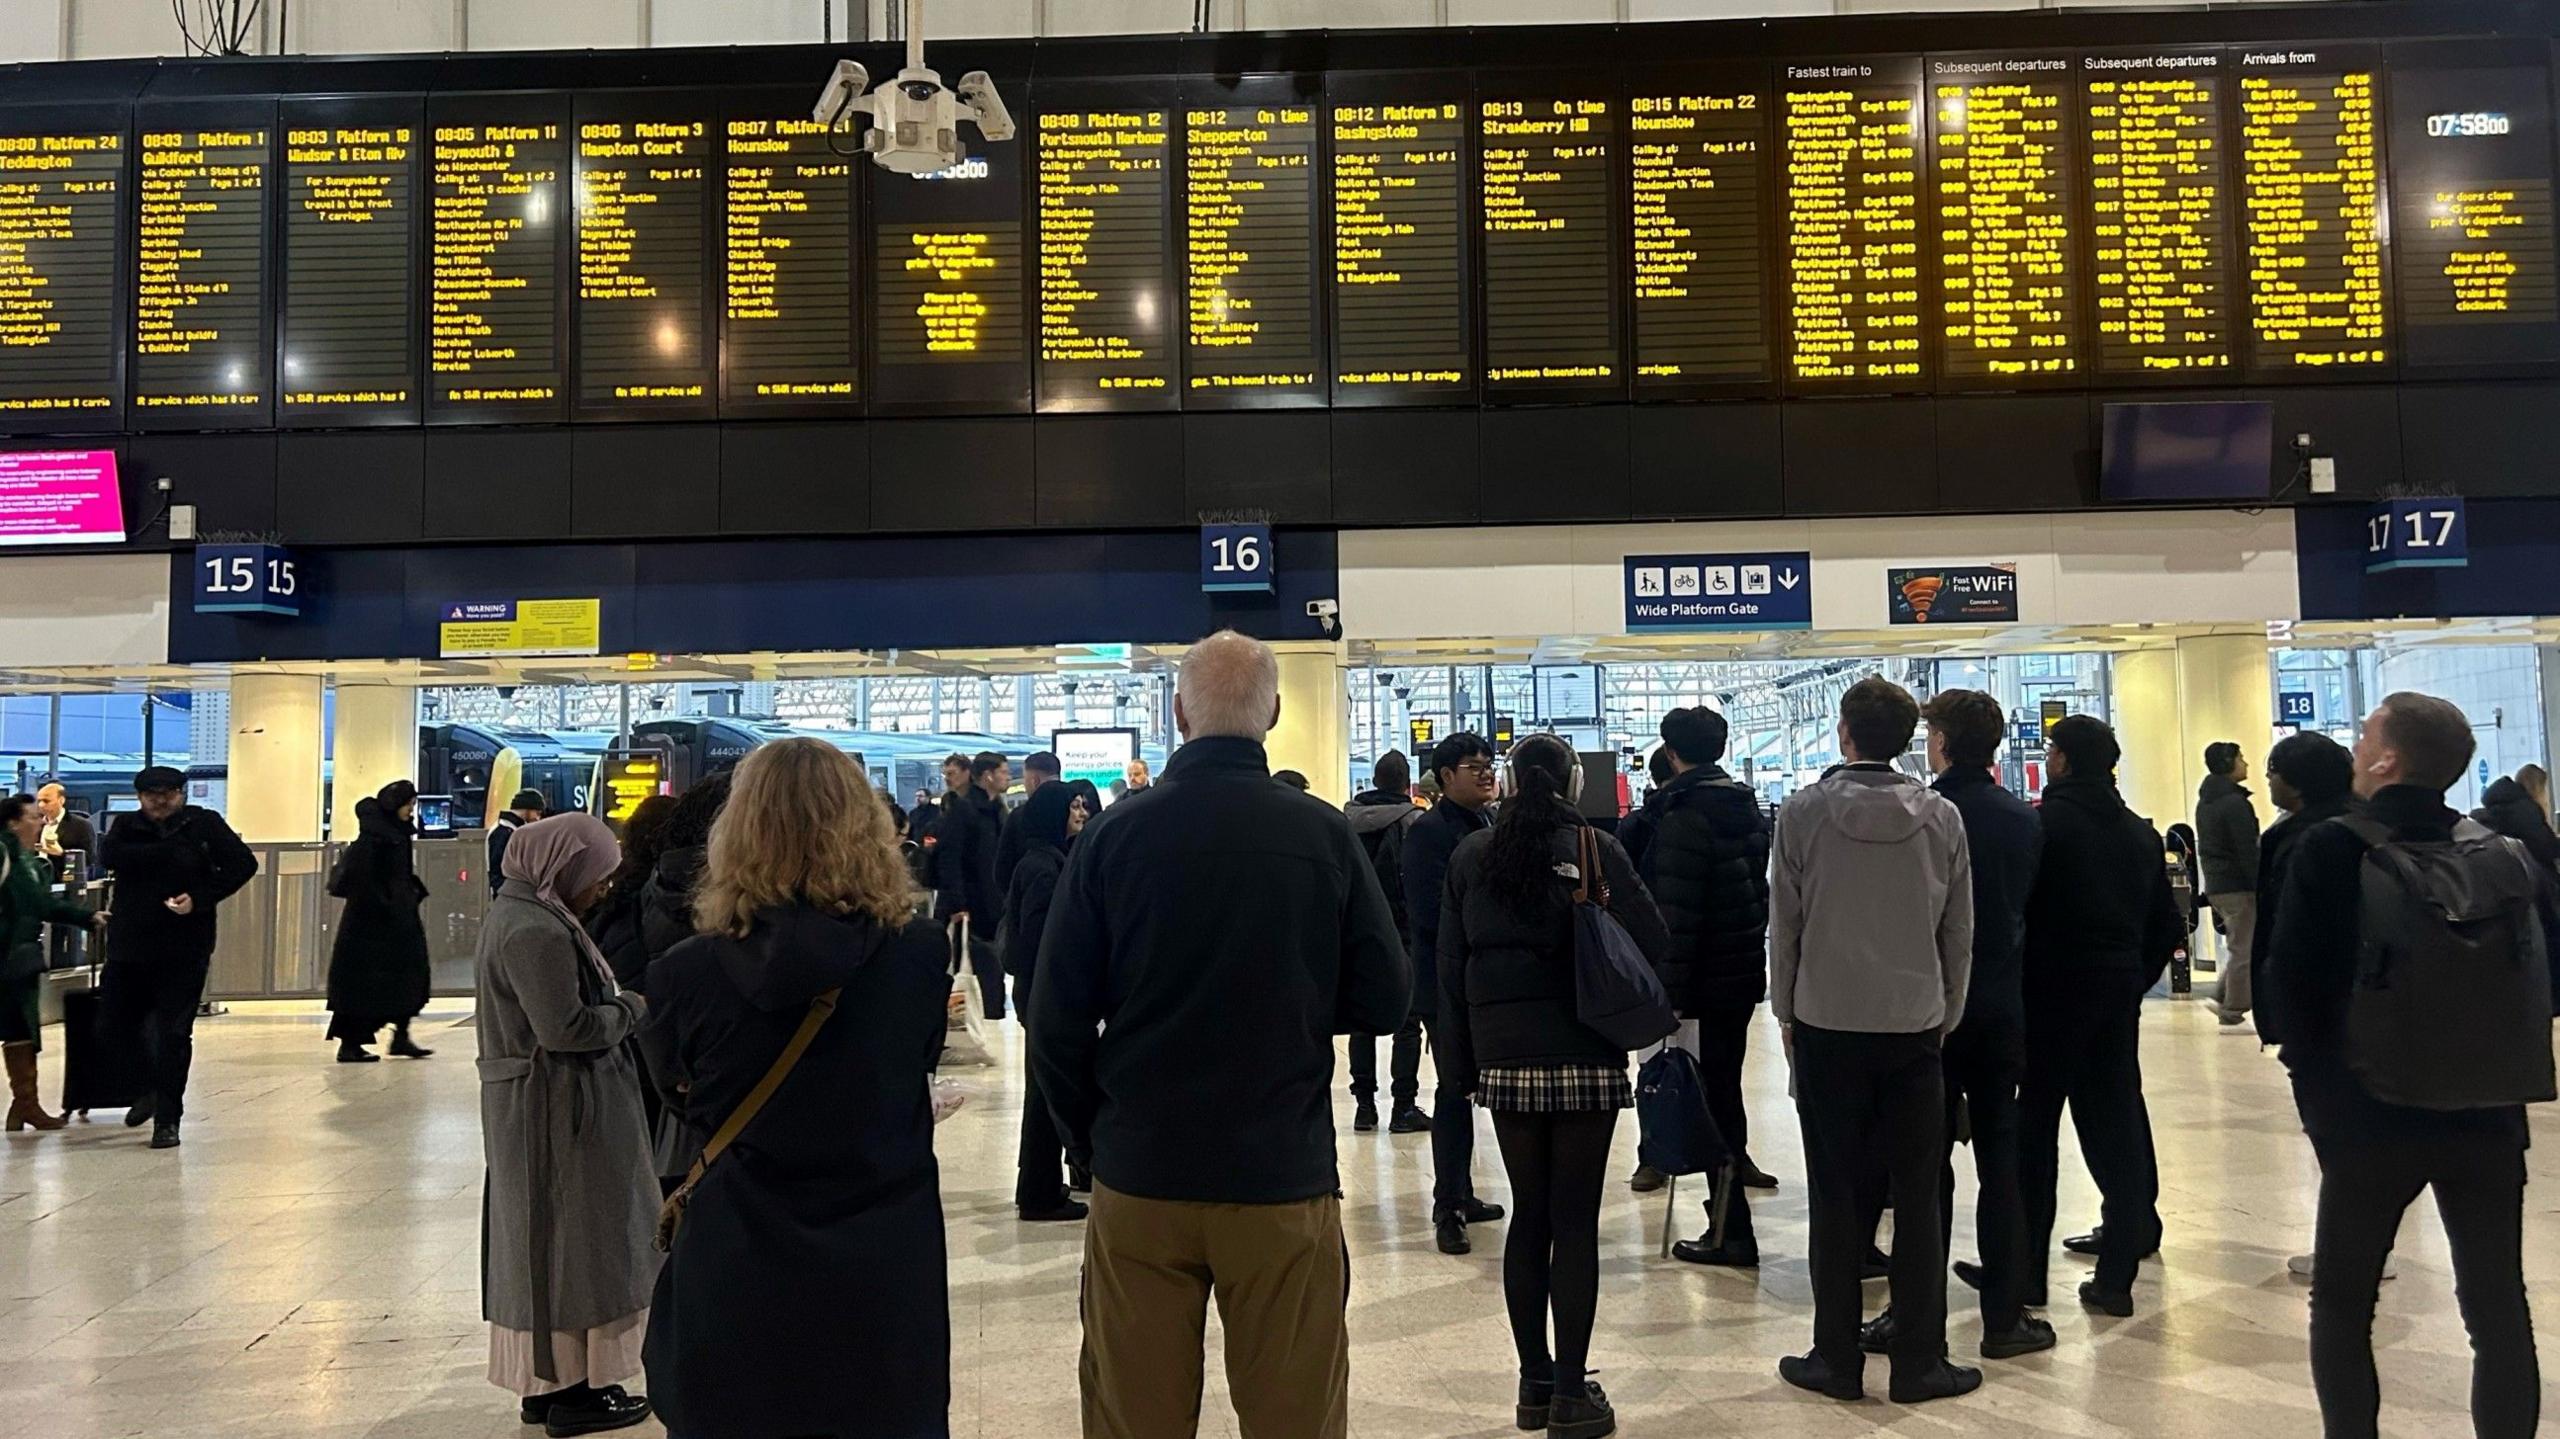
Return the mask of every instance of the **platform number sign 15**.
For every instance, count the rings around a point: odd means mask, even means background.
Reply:
[[[201,614],[258,614],[293,617],[301,613],[301,586],[297,560],[287,548],[255,544],[199,545],[194,554],[194,612]]]
[[[1272,592],[1275,587],[1276,567],[1270,526],[1261,524],[1224,524],[1203,526],[1201,533],[1201,589],[1210,593]]]
[[[2369,516],[2365,570],[2370,573],[2417,568],[2467,567],[2467,515],[2463,499],[2438,497],[2421,499],[2394,499],[2378,504]]]

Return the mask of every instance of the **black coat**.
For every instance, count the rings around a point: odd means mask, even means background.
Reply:
[[[2560,838],[2540,804],[2511,777],[2502,777],[2490,785],[2483,795],[2483,801],[2471,817],[2498,834],[2518,839],[2538,863],[2549,869],[2560,864]]]
[[[1576,997],[1576,944],[1571,879],[1559,875],[1524,909],[1485,880],[1485,858],[1493,836],[1489,831],[1467,836],[1453,856],[1439,933],[1438,970],[1444,1008],[1437,1055],[1443,1089],[1472,1093],[1482,1066],[1580,1063],[1623,1067],[1627,1052],[1579,1021]],[[1615,838],[1595,833],[1600,867],[1610,891],[1609,907],[1649,961],[1660,970],[1672,948],[1672,937],[1645,886]],[[1580,821],[1556,826],[1548,846],[1557,864],[1578,864]]]
[[[821,991],[840,987],[839,1003],[789,1077],[700,1183],[654,1292],[645,1356],[650,1397],[672,1433],[739,1439],[863,1436],[867,1439],[943,1439],[949,1433],[950,1332],[944,1226],[928,1087],[945,1032],[945,941],[929,921],[891,931],[867,918],[840,918],[800,906],[765,912],[748,938],[693,938],[651,966],[649,1028],[670,1033],[694,1124],[715,1129],[769,1070]]]
[[[1028,846],[1016,863],[1008,890],[1004,926],[1003,968],[1016,981],[1016,996],[1026,994],[1035,976],[1038,953],[1060,878],[1066,866],[1067,852],[1049,844],[1036,843]]]
[[[973,930],[979,939],[992,941],[995,922],[1001,913],[1003,894],[996,881],[996,855],[1005,814],[1001,803],[973,785],[945,795],[932,834],[937,918],[966,910],[973,915]]]
[[[2085,989],[2087,980],[2099,974],[2141,974],[2146,984],[2155,983],[2187,936],[2167,874],[2165,847],[2154,827],[2127,807],[2112,777],[2060,778],[2045,790],[2042,807],[2043,849],[2026,915],[2023,992],[2030,1011],[2052,1002],[2068,1002]]]
[[[357,803],[358,835],[340,857],[344,905],[334,940],[328,974],[327,997],[329,1011],[360,1021],[406,1020],[426,1008],[431,986],[428,944],[420,911],[429,891],[413,867],[414,825],[377,799],[367,798]]]
[[[2254,919],[2251,954],[2252,994],[2263,994],[2287,867],[2303,836],[2326,820],[2351,813],[2357,805],[2350,795],[2342,794],[2323,801],[2309,802],[2265,829],[2260,841],[2258,903]],[[2275,1012],[2262,1005],[2255,1011],[2255,1026],[2262,1043],[2283,1044],[2281,1020]]]
[[[1972,968],[1963,1024],[1980,1017],[1994,1024],[2023,1022],[2022,980],[2026,913],[2036,882],[2044,848],[2043,826],[2034,808],[1999,784],[1988,769],[1959,767],[1940,775],[1932,789],[1955,806],[1964,823],[1971,860],[1974,923]]]
[[[626,985],[646,995],[649,973],[656,963],[695,935],[691,895],[707,855],[702,847],[664,851],[640,890],[628,930],[615,931],[621,949],[606,948],[608,961],[618,977],[629,967],[639,976]],[[710,1131],[698,1127],[689,1116],[671,1028],[648,1024],[637,1033],[644,1080],[658,1098],[658,1120],[653,1142],[661,1175],[681,1175],[710,1139]]]
[[[511,810],[501,814],[488,832],[485,843],[487,854],[487,879],[493,897],[504,882],[503,857],[507,846],[515,831],[523,827],[525,822]]]
[[[1436,973],[1439,934],[1450,863],[1459,844],[1471,834],[1489,827],[1489,817],[1443,799],[1405,829],[1400,861],[1405,900],[1404,926],[1414,974],[1413,1013],[1428,1019],[1436,1016],[1442,989]],[[1393,1032],[1394,1024],[1377,1032]]]
[[[1340,1190],[1330,1090],[1337,1034],[1394,1032],[1408,1011],[1411,973],[1377,880],[1342,814],[1322,801],[1271,781],[1263,746],[1247,739],[1209,736],[1180,746],[1157,785],[1132,794],[1089,822],[1071,851],[1044,934],[1028,1016],[1032,1067],[1071,1152],[1090,1147],[1095,1178],[1133,1197],[1209,1203],[1274,1204],[1310,1199]]]
[[[1692,768],[1649,793],[1640,812],[1643,853],[1632,857],[1669,934],[1669,947],[1661,963],[1663,981],[1676,1011],[1686,1017],[1755,1005],[1766,997],[1770,826],[1755,792],[1731,780],[1722,769],[1710,765]]]
[[[208,964],[216,944],[216,907],[251,881],[259,868],[255,857],[219,813],[187,804],[156,823],[137,811],[119,816],[100,841],[98,861],[116,879],[108,931],[109,963]],[[163,902],[182,893],[193,897],[193,912],[183,917],[170,912]]]
[[[2201,784],[2196,811],[2196,827],[2205,895],[2254,893],[2258,885],[2257,867],[2260,824],[2248,789],[2226,776],[2210,775]]]

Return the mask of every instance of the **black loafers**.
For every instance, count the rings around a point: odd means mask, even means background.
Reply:
[[[594,1390],[582,1398],[556,1403],[549,1409],[544,1422],[545,1433],[552,1439],[562,1439],[631,1427],[647,1419],[651,1411],[647,1398],[628,1394],[619,1384]]]

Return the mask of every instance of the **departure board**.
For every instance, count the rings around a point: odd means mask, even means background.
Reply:
[[[2395,53],[2392,65],[2390,164],[2396,219],[2393,235],[2405,362],[2415,366],[2540,365],[2560,358],[2560,295],[2555,297],[2552,120],[2548,73],[2542,64],[2425,63]]]
[[[121,128],[17,128],[0,121],[0,432],[112,428],[121,410],[122,339],[118,311],[127,149]]]
[[[434,102],[429,154],[428,416],[436,420],[555,419],[564,413],[567,363],[562,337],[561,248],[569,156],[564,102],[512,98]]]
[[[1333,104],[1330,108],[1335,403],[1351,405],[1409,403],[1462,397],[1471,387],[1467,213],[1463,163],[1466,121],[1460,103],[1417,100]]]
[[[1770,370],[1763,215],[1767,197],[1767,129],[1763,95],[1757,82],[1716,87],[1638,88],[1630,100],[1628,122],[1632,209],[1634,377],[1640,389],[1766,379]]]
[[[2229,250],[2231,218],[2223,118],[2226,58],[2219,50],[2101,52],[2082,59],[2097,370],[2110,377],[2198,377],[2232,368],[2233,296]]]
[[[373,106],[374,115],[330,114],[289,105],[284,113],[284,253],[279,418],[285,424],[413,423],[419,416],[419,348],[414,307],[417,142],[422,107],[412,101]]]
[[[1035,187],[1038,227],[1038,407],[1050,411],[1171,409],[1180,403],[1174,375],[1169,267],[1169,110],[1163,107],[1070,107],[1042,110],[1036,121]]]
[[[1923,340],[1926,278],[1922,236],[1920,65],[1914,60],[1788,65],[1781,103],[1787,170],[1784,240],[1791,347],[1788,376],[1795,385],[1889,390],[1920,388],[1928,375]]]
[[[1002,144],[974,144],[961,164],[920,177],[881,172],[873,185],[875,244],[873,409],[914,413],[1025,410],[1031,401],[1024,294],[1023,155],[1030,125],[1026,117],[1023,136]],[[1018,115],[1027,115],[1020,95],[1006,96]]]
[[[710,125],[671,106],[659,113],[594,117],[582,106],[577,136],[578,250],[576,399],[579,410],[621,416],[709,412],[712,358],[706,334]]]
[[[1319,355],[1315,274],[1317,111],[1310,102],[1186,109],[1184,116],[1184,405],[1202,409],[1321,402],[1325,394]]]
[[[2247,293],[2252,365],[2263,372],[2374,367],[2389,362],[2383,228],[2378,65],[2369,49],[2251,48],[2238,55],[2241,125],[2241,188],[2246,210]]]
[[[1596,93],[1521,99],[1493,98],[1480,102],[1478,171],[1483,252],[1482,300],[1486,382],[1494,390],[1613,388],[1621,382],[1614,157],[1616,138],[1615,101]]]
[[[2072,379],[2080,367],[2078,300],[2078,187],[2072,141],[2073,63],[2057,55],[2015,55],[1983,58],[1932,57],[1928,70],[1939,259],[1938,317],[1942,380],[1951,387],[1989,388]]]
[[[140,134],[137,260],[131,402],[136,420],[148,426],[263,425],[268,419],[270,344],[265,288],[268,241],[267,188],[272,129],[269,125],[143,129]]]
[[[866,156],[836,154],[825,125],[785,112],[728,119],[723,174],[724,220],[722,255],[723,410],[775,410],[848,404],[859,398],[862,355],[857,320],[863,243],[858,221],[858,176],[871,165]]]

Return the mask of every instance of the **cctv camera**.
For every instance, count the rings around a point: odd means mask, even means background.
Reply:
[[[850,115],[857,110],[869,85],[868,71],[858,62],[849,59],[838,62],[812,110],[813,121],[831,128],[849,124]]]
[[[1340,609],[1338,601],[1331,598],[1309,600],[1305,606],[1305,614],[1311,618],[1326,620],[1339,618]]]

